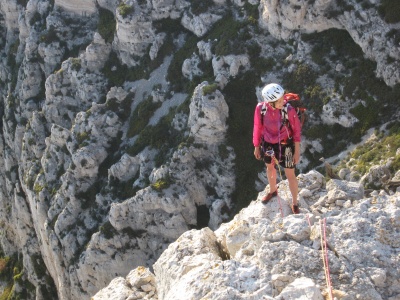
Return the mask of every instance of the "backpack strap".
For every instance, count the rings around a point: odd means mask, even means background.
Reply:
[[[290,126],[290,123],[288,121],[288,104],[286,103],[281,110],[281,119],[282,121],[280,130],[283,126]]]
[[[265,102],[262,102],[261,113],[261,123],[263,126],[264,117],[267,111],[267,106]]]

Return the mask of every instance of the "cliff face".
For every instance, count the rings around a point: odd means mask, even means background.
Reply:
[[[215,231],[236,207],[231,196],[245,187],[238,186],[237,176],[251,177],[241,169],[245,163],[235,143],[250,132],[242,131],[233,140],[228,130],[241,130],[243,117],[250,119],[256,102],[234,101],[242,92],[234,88],[246,84],[245,75],[254,74],[253,94],[244,96],[254,100],[260,84],[281,79],[299,70],[299,63],[315,65],[311,58],[313,49],[310,40],[302,39],[302,34],[334,28],[346,30],[366,56],[377,62],[376,73],[389,87],[399,83],[399,64],[398,23],[385,23],[377,12],[377,3],[362,7],[359,2],[349,3],[354,9],[341,13],[335,1],[296,2],[280,3],[276,1],[203,1],[199,4],[188,1],[73,1],[5,0],[0,3],[0,125],[0,193],[1,247],[5,256],[13,256],[21,276],[12,282],[15,293],[27,294],[29,299],[89,299],[116,277],[125,276],[138,266],[151,267],[169,245],[190,229],[208,226]],[[330,94],[331,100],[323,105],[320,120],[311,113],[310,124],[339,124],[349,127],[361,121],[346,110],[338,116],[341,90],[347,86],[339,81],[339,89]],[[155,282],[150,271],[141,267],[133,277],[144,276],[145,280],[134,283],[139,287]],[[343,61],[330,62],[339,75],[347,76],[352,72]],[[305,140],[304,144],[313,151],[322,152],[321,140]],[[335,83],[322,76],[316,81],[329,91]],[[355,95],[346,104],[349,109],[366,102]],[[162,259],[154,269],[161,274],[166,272]],[[170,292],[166,286],[159,290],[161,299]],[[265,177],[260,175],[251,185],[265,183]],[[209,240],[214,234],[209,230],[202,230]],[[145,297],[156,297],[154,293]]]
[[[275,36],[287,40],[292,36],[294,31],[300,30],[307,32],[322,31],[331,28],[343,29],[347,31],[355,42],[361,47],[365,56],[377,62],[376,75],[380,77],[389,85],[394,85],[400,81],[399,63],[400,55],[398,38],[392,36],[393,29],[398,30],[396,25],[390,26],[382,19],[374,5],[377,1],[347,1],[345,5],[340,2],[331,0],[301,1],[288,1],[284,3],[272,0],[261,0],[260,10],[261,10],[260,26],[267,28],[270,33]]]
[[[132,270],[126,278],[116,278],[109,285],[94,296],[94,300],[110,299],[110,295],[118,295],[119,299],[277,299],[325,299],[333,296],[337,299],[396,299],[400,292],[398,263],[399,235],[397,229],[399,225],[399,193],[389,195],[383,191],[364,198],[362,184],[333,179],[326,183],[322,174],[312,171],[298,176],[300,184],[301,215],[291,215],[287,181],[282,182],[279,191],[280,198],[263,205],[258,198],[237,214],[231,222],[222,224],[218,230],[213,231],[208,228],[186,232],[167,248],[154,265],[154,274],[143,268]],[[327,262],[323,262],[322,246],[327,243]],[[329,281],[332,288],[327,287]]]

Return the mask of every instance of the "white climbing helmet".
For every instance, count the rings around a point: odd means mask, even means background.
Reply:
[[[276,101],[284,95],[284,89],[279,85],[275,83],[271,83],[271,84],[266,85],[262,90],[261,94],[265,102],[274,102]]]

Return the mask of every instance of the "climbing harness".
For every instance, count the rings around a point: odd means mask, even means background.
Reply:
[[[325,218],[322,220],[320,220],[320,234],[321,240],[322,256],[324,267],[326,282],[329,295],[329,300],[333,300],[332,286],[331,282],[329,266],[328,257],[327,245],[326,236],[326,220]]]

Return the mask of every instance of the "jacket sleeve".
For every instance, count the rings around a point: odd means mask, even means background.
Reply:
[[[293,107],[290,107],[289,111],[288,109],[288,118],[292,131],[293,141],[296,142],[301,142],[301,125],[300,120],[297,114],[295,109]]]
[[[261,145],[262,128],[261,115],[261,104],[258,104],[256,107],[254,115],[253,137],[253,143],[254,147],[257,147]]]

